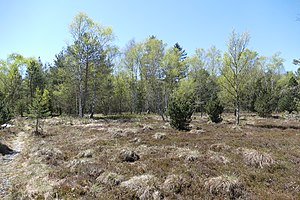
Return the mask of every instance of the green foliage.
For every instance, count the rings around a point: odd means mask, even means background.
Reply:
[[[173,128],[180,130],[189,130],[189,124],[191,121],[191,117],[195,109],[195,98],[193,92],[192,93],[190,89],[189,91],[189,86],[190,82],[185,84],[181,84],[178,89],[178,90],[173,93],[170,98],[168,110],[168,113],[170,117],[170,123]]]
[[[126,108],[128,108],[129,96],[130,96],[129,91],[128,77],[126,73],[121,72],[115,76],[113,81],[114,87],[114,101],[117,106],[116,110],[118,113],[122,113],[125,109]]]
[[[49,116],[49,91],[46,89],[43,91],[38,88],[37,87],[34,96],[34,98],[31,106],[30,107],[30,116],[35,117],[40,117],[38,118]]]
[[[2,124],[8,121],[9,119],[10,121],[10,113],[8,108],[4,101],[1,101],[0,104],[0,124]]]
[[[278,107],[280,111],[288,111],[290,113],[295,110],[297,110],[296,103],[296,102],[292,95],[290,93],[285,95],[280,98],[278,103]]]
[[[254,106],[255,106],[255,109],[260,117],[269,117],[273,111],[272,106],[273,103],[272,96],[269,92],[265,91],[266,92],[262,92],[260,96],[256,99]]]
[[[29,115],[30,116],[36,119],[36,123],[35,132],[37,134],[39,134],[39,128],[41,128],[40,125],[39,120],[44,117],[46,117],[50,115],[49,108],[49,93],[47,89],[44,89],[44,91],[40,90],[37,86],[33,99],[32,104],[29,109],[30,112]]]
[[[137,108],[137,111],[140,113],[144,111],[145,111],[145,106],[146,96],[146,92],[144,82],[140,80],[140,81],[137,82],[137,106],[136,104]]]
[[[216,94],[213,94],[210,99],[207,103],[205,108],[207,113],[208,114],[211,121],[216,123],[220,123],[223,119],[222,120],[221,114],[223,113],[224,107],[221,105],[219,100]]]
[[[298,85],[298,83],[295,77],[293,76],[291,76],[288,83],[288,87],[294,87]]]
[[[297,103],[299,99],[298,83],[294,76],[291,76],[288,81],[287,86],[288,87],[284,90],[283,90],[280,98],[278,102],[278,107],[280,111],[287,111],[290,113],[293,111],[297,111],[298,109]]]

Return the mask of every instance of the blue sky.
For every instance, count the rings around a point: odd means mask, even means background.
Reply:
[[[151,35],[155,35],[170,46],[178,42],[186,51],[191,56],[197,48],[209,48],[212,44],[224,52],[230,32],[234,29],[239,32],[249,31],[251,37],[249,48],[257,51],[260,55],[269,56],[279,51],[285,60],[285,69],[295,71],[298,67],[292,64],[293,58],[300,58],[300,21],[295,20],[300,16],[300,0],[203,0],[188,0],[184,1],[174,0],[102,0],[50,0],[46,1],[38,0],[0,0],[0,59],[5,59],[11,52],[16,52],[28,57],[36,57],[40,56],[43,62],[52,62],[56,54],[70,41],[69,26],[74,16],[80,12],[84,12],[95,21],[107,26],[111,26],[117,38],[116,43],[121,49],[125,47],[126,43],[133,38],[140,41]]]

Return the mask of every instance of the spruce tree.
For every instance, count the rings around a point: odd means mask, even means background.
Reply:
[[[34,93],[32,104],[29,109],[30,113],[30,116],[34,118],[36,122],[35,124],[35,128],[34,135],[41,135],[43,130],[40,124],[40,119],[41,119],[50,115],[49,108],[49,93],[47,89],[44,89],[43,91],[38,88],[36,88],[35,95]],[[41,129],[41,131],[38,130]]]

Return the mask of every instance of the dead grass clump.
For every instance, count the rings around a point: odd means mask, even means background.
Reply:
[[[109,128],[108,131],[111,135],[112,138],[116,138],[125,137],[127,136],[127,134],[124,130],[117,128]]]
[[[176,153],[179,158],[183,158],[188,161],[193,161],[197,160],[199,156],[199,152],[196,150],[192,150],[188,148],[177,148],[176,151]]]
[[[236,199],[242,196],[244,188],[242,184],[240,183],[238,178],[234,176],[222,175],[223,176],[214,177],[209,179],[205,182],[205,186],[209,191],[211,194],[218,195],[224,195],[228,196],[232,199]]]
[[[76,156],[79,158],[89,158],[93,157],[94,151],[92,149],[88,149],[86,150],[81,152]]]
[[[230,146],[229,146],[224,143],[215,143],[217,144],[213,144],[208,148],[211,150],[217,152],[230,150]]]
[[[132,143],[136,143],[137,144],[141,142],[141,138],[136,137],[131,140],[129,141]]]
[[[200,127],[196,127],[196,128],[191,130],[190,133],[197,134],[201,134],[207,132],[205,130]]]
[[[164,191],[174,193],[181,193],[183,189],[184,189],[190,186],[190,184],[187,178],[182,175],[178,175],[172,174],[174,175],[169,175],[166,179],[162,186],[162,189],[163,187]]]
[[[70,171],[73,172],[77,171],[77,169],[81,166],[86,164],[89,163],[87,159],[75,159],[71,161],[66,165],[69,169],[70,167]]]
[[[112,127],[114,128],[108,128],[108,133],[110,133],[112,138],[116,138],[125,137],[134,136],[138,131],[137,129],[133,128],[126,128],[124,129],[118,128]]]
[[[159,190],[158,191],[155,187],[151,187],[147,186],[146,188],[140,189],[138,190],[136,194],[139,198],[141,200],[161,200],[162,198],[162,196]]]
[[[146,174],[148,175],[135,176],[128,180],[121,183],[120,186],[131,190],[135,192],[137,197],[142,200],[147,200],[151,199],[156,200],[161,199],[161,194],[157,186],[158,186],[158,180],[155,176]]]
[[[50,126],[55,126],[63,124],[63,120],[61,118],[57,117],[51,117],[53,118],[48,118],[43,121]]]
[[[190,154],[192,155],[187,155],[185,159],[187,161],[191,162],[196,161],[199,157],[199,156],[195,154]]]
[[[224,156],[219,153],[211,151],[208,151],[209,161],[211,161],[215,163],[226,164],[230,162],[230,160]]]
[[[82,175],[86,174],[89,178],[94,180],[101,175],[104,171],[100,163],[90,162],[89,163],[87,159],[83,159],[79,160],[74,160],[66,166],[71,173],[79,174]]]
[[[134,128],[128,128],[130,127],[126,128],[125,127],[124,132],[129,136],[130,136],[138,133],[138,129]]]
[[[138,154],[131,150],[127,150],[125,149],[121,151],[119,155],[119,159],[123,162],[134,162],[140,159],[140,156]]]
[[[124,176],[116,174],[117,173],[109,172],[105,172],[101,174],[96,180],[98,182],[106,185],[113,186],[119,185],[124,179]]]
[[[136,191],[141,188],[144,187],[152,185],[156,183],[157,182],[157,178],[153,175],[145,174],[146,175],[135,176],[126,181],[122,182],[121,185],[123,187],[125,187],[132,190]]]
[[[163,140],[167,138],[165,133],[157,132],[159,133],[156,133],[153,135],[154,139],[159,140]]]
[[[268,166],[267,167],[272,165],[276,163],[275,162],[274,160],[269,154],[265,153],[261,153],[253,149],[249,149],[241,148],[240,150],[245,161],[247,165],[257,167],[263,168],[264,166]]]
[[[48,164],[56,165],[60,162],[64,161],[65,160],[65,156],[61,150],[57,148],[43,148],[35,154],[42,158],[42,161],[46,162]]]
[[[144,125],[142,128],[143,131],[150,131],[155,129],[151,126],[149,125]]]
[[[54,192],[54,188],[57,184],[58,183],[51,182],[45,177],[36,177],[29,180],[23,195],[22,196],[22,200],[23,198],[26,199],[50,199],[52,195]]]

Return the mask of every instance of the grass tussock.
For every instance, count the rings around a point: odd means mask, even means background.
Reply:
[[[121,162],[134,162],[140,159],[140,156],[135,152],[131,150],[126,149],[122,149],[124,150],[120,150],[122,151],[120,152],[118,157]]]
[[[223,175],[221,176],[210,178],[205,182],[205,186],[209,191],[211,194],[218,195],[223,195],[228,196],[232,199],[237,199],[241,197],[243,193],[244,188],[243,186],[237,177],[233,176]]]
[[[102,173],[97,179],[96,178],[97,182],[107,185],[112,186],[116,186],[120,184],[124,179],[124,176],[116,174],[117,173],[109,172],[106,172]]]
[[[190,186],[190,182],[188,178],[183,175],[179,175],[173,174],[167,177],[162,186],[163,190],[168,193],[168,192],[175,193],[181,193],[182,191]]]
[[[34,137],[30,135],[34,126],[34,121],[30,119],[19,118],[14,120],[14,126],[0,131],[1,143],[12,147],[16,145],[20,151],[12,161],[0,160],[0,183],[6,184],[0,191],[0,199],[174,199],[299,199],[300,181],[299,161],[300,156],[299,145],[299,129],[290,128],[299,126],[299,122],[291,119],[273,118],[264,119],[251,114],[244,115],[239,129],[233,129],[234,119],[232,115],[223,114],[224,123],[217,124],[209,123],[206,117],[194,116],[191,125],[192,131],[178,131],[173,129],[157,116],[149,115],[130,118],[119,116],[100,117],[92,119],[85,118],[59,117],[45,119],[43,137]]]
[[[261,168],[266,167],[268,167],[274,164],[275,164],[275,162],[273,158],[269,154],[265,153],[261,153],[256,150],[252,149],[247,149],[243,148],[240,150],[242,154],[244,160],[247,165]]]

